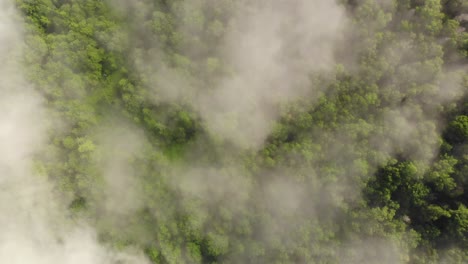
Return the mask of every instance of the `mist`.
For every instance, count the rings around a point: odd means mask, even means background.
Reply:
[[[61,195],[34,161],[46,145],[50,122],[48,118],[44,100],[31,84],[27,82],[22,74],[24,70],[22,63],[22,51],[25,46],[22,37],[22,21],[11,1],[4,0],[0,1],[0,58],[2,62],[0,69],[1,84],[0,142],[1,149],[0,158],[0,196],[1,200],[0,207],[0,262],[15,264],[48,264],[63,263],[67,264],[80,263],[98,264],[127,263],[146,263],[145,257],[137,253],[118,252],[104,245],[100,244],[95,230],[83,221],[71,218],[63,201],[65,195]]]
[[[229,1],[207,0],[158,2],[146,0],[132,1],[108,0],[102,5],[109,17],[107,32],[79,33],[92,40],[89,45],[109,57],[95,62],[101,71],[71,88],[64,102],[84,106],[75,111],[79,124],[81,115],[94,115],[85,129],[69,120],[59,120],[50,112],[63,110],[52,103],[54,96],[44,97],[28,79],[26,67],[22,64],[24,23],[11,2],[0,0],[0,60],[1,93],[0,104],[0,197],[4,202],[0,204],[0,262],[11,263],[257,263],[308,263],[312,259],[328,263],[409,263],[422,236],[411,224],[412,219],[398,212],[400,204],[370,207],[363,192],[384,166],[410,161],[404,173],[395,169],[397,175],[407,173],[422,186],[427,180],[427,174],[441,158],[448,115],[467,94],[461,78],[467,67],[456,63],[446,67],[443,60],[446,47],[435,32],[439,25],[423,15],[441,9],[431,4],[406,12],[401,19],[396,1],[357,1],[352,9],[340,1],[314,0]],[[50,177],[40,158],[51,143],[66,148],[72,158],[54,157],[62,177],[81,178],[62,189],[60,180]],[[89,74],[86,70],[70,67],[72,74]],[[83,165],[82,169],[68,174],[66,168]],[[449,259],[450,249],[440,250],[442,258]],[[414,23],[415,35],[404,25]],[[77,151],[86,158],[75,158],[73,151]],[[80,208],[72,208],[76,201],[83,202]],[[61,136],[71,139],[68,147]],[[88,52],[78,58],[90,59]],[[60,61],[59,54],[49,60]],[[391,202],[392,194],[383,193]]]
[[[203,27],[209,27],[213,34],[220,37],[215,41],[203,40],[199,47],[183,47],[187,57],[196,57],[206,49],[214,51],[213,56],[205,62],[209,71],[221,71],[220,76],[210,77],[209,87],[175,69],[170,63],[166,63],[162,46],[166,40],[158,39],[147,36],[138,36],[135,31],[128,34],[138,38],[137,42],[152,46],[150,53],[141,54],[139,49],[133,49],[128,56],[133,58],[137,69],[150,88],[150,99],[154,102],[176,102],[189,105],[200,115],[210,132],[245,148],[260,148],[273,128],[274,121],[279,117],[278,105],[305,96],[316,99],[324,87],[310,87],[310,79],[312,74],[332,72],[336,64],[335,51],[348,22],[344,8],[333,1],[258,1],[253,4],[246,4],[241,1],[233,3],[229,17],[223,18],[229,21],[224,28],[218,28],[215,24],[205,25],[195,15],[201,12],[210,5],[216,6],[214,2],[190,1],[177,2],[170,4],[177,16],[183,17],[186,13],[190,17],[194,13],[193,20],[184,20],[176,22],[164,21],[165,17],[159,18],[157,12],[152,15],[159,24],[168,23],[189,38],[199,38],[198,34]],[[138,8],[139,3],[125,4],[119,1],[110,1],[120,13],[125,10],[130,17],[134,9]],[[130,18],[129,24],[136,26],[142,23],[138,19],[144,15]],[[226,69],[217,69],[220,60],[227,64]],[[186,58],[177,56],[175,63],[184,63]]]
[[[233,2],[228,17],[221,17],[227,22],[223,28],[207,25],[200,15],[213,3],[209,1],[183,1],[168,5],[176,17],[188,17],[187,21],[167,21],[154,12],[153,18],[161,24],[167,23],[185,37],[197,39],[202,45],[182,47],[184,57],[165,59],[164,45],[167,39],[158,39],[130,31],[129,35],[138,37],[137,41],[151,46],[149,53],[141,53],[140,48],[130,49],[129,55],[149,92],[149,101],[154,104],[175,103],[186,105],[199,115],[209,134],[234,144],[238,151],[263,151],[267,140],[275,131],[277,123],[282,116],[281,106],[307,97],[307,103],[321,107],[318,99],[325,94],[332,96],[341,92],[329,85],[340,73],[358,73],[374,75],[372,67],[382,71],[380,80],[369,79],[369,86],[378,81],[384,87],[374,95],[388,101],[382,111],[362,113],[354,123],[338,122],[334,131],[323,131],[305,136],[311,144],[322,143],[321,158],[304,163],[286,150],[279,155],[297,166],[277,165],[273,170],[263,172],[252,182],[242,162],[210,166],[200,165],[197,159],[185,159],[183,164],[169,164],[164,173],[170,176],[169,186],[179,194],[178,203],[194,215],[189,227],[203,230],[204,234],[227,247],[229,242],[216,240],[219,227],[231,223],[241,224],[247,211],[263,210],[272,219],[255,230],[245,230],[245,235],[254,237],[266,249],[282,246],[287,251],[296,251],[302,238],[301,228],[315,224],[324,226],[336,233],[344,219],[343,201],[352,205],[361,203],[361,186],[355,179],[366,180],[395,156],[401,155],[418,161],[418,175],[424,175],[440,150],[443,119],[436,108],[441,104],[447,105],[460,99],[465,93],[459,81],[438,78],[426,65],[414,62],[419,56],[428,58],[426,63],[442,67],[442,62],[437,59],[441,51],[434,40],[433,46],[421,51],[416,40],[407,38],[406,33],[395,31],[396,39],[384,44],[379,31],[388,26],[397,7],[390,1],[381,1],[367,7],[365,1],[357,5],[375,9],[384,14],[379,19],[364,21],[353,20],[343,6],[334,1],[276,1]],[[309,251],[341,263],[407,263],[410,254],[408,248],[418,238],[410,231],[376,241],[354,234],[348,234],[344,244],[329,244],[311,238]],[[381,52],[389,64],[367,66],[354,54],[343,54],[348,45],[358,51],[375,46],[376,52]],[[213,51],[206,63],[215,76],[200,70],[199,78],[191,76],[189,58],[195,59],[206,50]],[[139,25],[141,21],[129,17],[142,3],[128,4],[117,1],[117,9],[127,17],[130,24]],[[247,261],[252,249],[235,249],[223,261],[233,263]],[[432,79],[444,89],[435,86],[425,92],[414,90],[409,97],[399,98],[414,86]],[[254,243],[239,237],[237,230],[226,236],[248,247],[256,248]],[[217,31],[217,40],[202,40],[203,26]],[[375,38],[375,43],[365,43],[364,48],[352,46],[353,40],[364,37]],[[363,228],[377,224],[376,220],[361,219]],[[333,252],[329,254],[313,251],[318,244]],[[356,134],[342,134],[339,129],[354,127]],[[258,259],[264,261],[274,257],[258,252]],[[197,157],[197,149],[189,149],[190,157]],[[157,208],[152,208],[157,216],[166,219]],[[325,81],[315,81],[317,75],[325,76]],[[335,164],[342,169],[335,171],[331,168]],[[218,62],[223,61],[227,66],[220,68]],[[364,156],[355,153],[364,148]],[[308,236],[325,236],[318,232]],[[393,66],[399,72],[389,72]],[[227,151],[224,156],[236,155]]]

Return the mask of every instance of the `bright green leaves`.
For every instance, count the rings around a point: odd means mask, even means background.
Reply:
[[[426,209],[427,217],[429,220],[433,221],[437,220],[442,217],[450,218],[451,216],[450,212],[442,207],[437,205],[431,205],[428,205]]]
[[[207,234],[206,242],[206,249],[208,254],[213,257],[217,257],[221,255],[226,254],[229,247],[229,238],[225,235],[213,232],[211,232]]]
[[[62,142],[65,148],[71,150],[76,146],[76,142],[75,139],[70,136],[67,136],[66,138],[62,140]]]
[[[84,154],[93,152],[95,149],[96,148],[92,141],[88,139],[79,138],[77,141],[78,141],[78,152],[79,152]]]
[[[432,182],[435,186],[435,190],[439,192],[445,191],[443,192],[449,193],[454,190],[458,186],[452,176],[455,171],[454,165],[457,164],[457,160],[453,157],[447,156],[437,162],[433,165],[433,169],[428,173],[428,180]]]
[[[456,210],[452,210],[452,212],[453,218],[452,216],[453,225],[451,226],[453,234],[459,239],[460,239],[460,243],[465,245],[465,250],[468,244],[468,209],[465,205],[461,204]]]
[[[161,259],[159,250],[155,248],[147,248],[145,251],[145,252],[149,259],[150,261],[151,259],[152,263],[161,263]]]
[[[420,16],[421,20],[418,24],[425,27],[428,33],[433,36],[437,35],[442,29],[443,25],[442,24],[442,19],[444,16],[442,12],[442,6],[439,0],[425,0],[423,6],[415,8],[417,12]]]
[[[159,11],[155,11],[152,16],[151,28],[157,37],[159,42],[164,45],[168,48],[174,48],[178,47],[180,41],[179,36],[175,31],[176,26],[173,17],[168,13],[161,12]]]
[[[52,1],[48,0],[42,1],[18,1],[18,8],[25,14],[27,19],[29,23],[33,24],[39,29],[44,32],[47,31],[51,23],[50,17],[53,14],[52,9],[53,5]]]
[[[199,245],[195,243],[191,242],[190,241],[187,245],[186,249],[188,253],[188,261],[192,263],[202,263],[202,253]]]
[[[450,123],[448,128],[447,139],[449,143],[456,144],[463,143],[468,141],[468,116],[464,115],[459,115],[451,122]]]
[[[399,246],[431,252],[436,260],[438,246],[452,240],[463,246],[468,228],[466,203],[468,163],[465,146],[468,140],[468,117],[461,110],[453,114],[444,137],[446,150],[434,158],[440,140],[437,136],[444,123],[430,117],[446,107],[437,97],[446,92],[440,84],[449,45],[441,42],[447,40],[452,48],[465,46],[466,33],[457,33],[459,23],[443,18],[440,1],[360,1],[352,12],[356,35],[344,44],[353,66],[338,65],[334,73],[311,77],[310,95],[285,104],[267,142],[259,149],[244,151],[221,140],[222,136],[208,134],[200,117],[190,106],[180,103],[179,98],[193,99],[192,85],[201,93],[217,87],[222,79],[231,73],[221,43],[226,40],[236,3],[229,0],[165,1],[125,1],[125,14],[115,14],[105,1],[86,0],[62,1],[18,1],[18,6],[27,17],[25,62],[28,66],[28,76],[46,98],[46,103],[55,118],[65,120],[63,127],[51,132],[51,144],[40,167],[41,173],[57,180],[58,186],[75,196],[70,206],[73,211],[86,211],[89,201],[85,197],[91,186],[102,184],[93,158],[99,148],[99,142],[92,135],[101,125],[103,117],[110,115],[122,116],[141,128],[149,141],[138,160],[138,178],[143,180],[144,209],[132,214],[130,224],[122,230],[107,231],[103,226],[97,227],[107,242],[146,248],[146,254],[153,263],[203,263],[229,261],[231,256],[241,256],[244,262],[261,263],[333,263],[338,261],[338,249],[350,241],[361,246],[366,246],[365,238],[399,240]],[[177,175],[169,172],[172,165],[212,167],[236,166],[246,169],[245,183],[231,191],[246,203],[234,204],[235,209],[223,205],[235,196],[181,199],[185,193],[177,189]],[[265,191],[274,173],[280,173],[282,180],[297,183],[286,192],[287,184],[279,184],[272,194]],[[444,8],[450,13],[459,12],[460,0]],[[174,91],[176,99],[168,103],[162,89]],[[455,264],[462,254],[454,249],[450,258]],[[237,119],[224,118],[223,124],[235,127]],[[223,193],[223,183],[212,187],[213,193]],[[403,264],[417,259],[404,254]],[[359,260],[354,247],[347,252]],[[299,203],[297,212],[289,207]],[[267,207],[270,200],[278,201]]]
[[[410,162],[392,162],[378,171],[375,179],[371,179],[368,190],[369,194],[369,203],[382,206],[396,201],[398,203],[402,214],[407,214],[412,204],[417,204],[419,200],[424,199],[429,192],[428,189],[418,184],[416,176],[417,169],[416,169],[415,165]]]
[[[371,179],[366,189],[366,196],[370,205],[377,206],[381,208],[387,207],[396,209],[396,216],[398,216],[409,225],[413,227],[423,238],[437,245],[444,242],[457,232],[457,236],[459,236],[458,243],[461,243],[467,237],[459,230],[464,230],[465,226],[465,206],[457,203],[451,200],[461,194],[453,191],[458,187],[457,183],[453,177],[454,176],[457,160],[450,156],[444,156],[431,167],[424,178],[417,177],[417,171],[415,166],[409,162],[403,162],[391,163],[379,170],[376,179]],[[453,209],[456,205],[457,209]]]

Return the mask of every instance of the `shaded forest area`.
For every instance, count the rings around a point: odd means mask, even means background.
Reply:
[[[47,144],[34,159],[35,171],[55,184],[54,190],[65,202],[70,221],[85,221],[96,229],[100,243],[116,249],[133,248],[140,249],[151,263],[468,263],[468,3],[462,0],[360,0],[334,1],[156,0],[15,0],[23,21],[24,52],[21,57],[25,77],[40,95],[47,110]]]

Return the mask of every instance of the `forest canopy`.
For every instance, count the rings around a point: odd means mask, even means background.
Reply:
[[[65,263],[115,264],[120,263],[412,263],[468,263],[468,1],[461,0],[115,0],[0,0],[0,91],[0,263]]]

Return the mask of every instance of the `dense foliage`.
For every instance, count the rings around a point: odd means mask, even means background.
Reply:
[[[55,128],[49,131],[47,148],[37,159],[37,170],[55,183],[59,192],[68,195],[71,218],[86,219],[98,229],[100,240],[114,247],[140,247],[153,263],[466,263],[468,259],[468,80],[467,74],[468,38],[462,15],[468,13],[466,0],[341,1],[352,27],[344,37],[346,43],[337,48],[338,63],[328,72],[311,72],[307,85],[320,88],[311,96],[302,96],[276,104],[278,116],[261,147],[249,147],[212,132],[195,106],[189,103],[193,91],[204,93],[216,88],[224,78],[236,74],[220,48],[240,5],[254,5],[255,1],[215,0],[184,1],[149,0],[127,1],[77,0],[15,0],[26,23],[24,63],[28,79],[43,97],[49,113],[48,122]],[[113,184],[109,174],[132,174],[132,183],[141,184],[134,194],[127,195],[127,182]],[[163,96],[164,86],[197,87],[182,95],[183,99],[169,100]],[[239,125],[234,119],[225,121],[227,127]],[[116,198],[118,204],[102,202]]]

